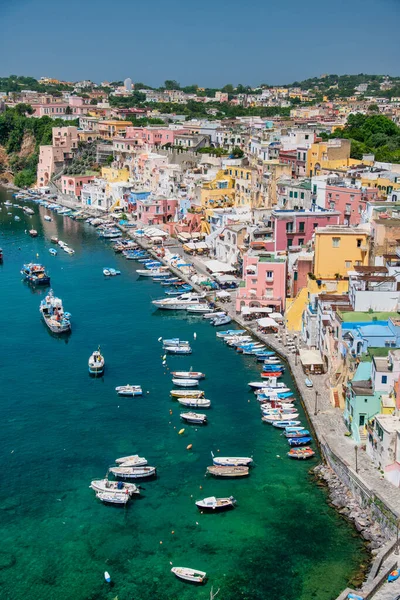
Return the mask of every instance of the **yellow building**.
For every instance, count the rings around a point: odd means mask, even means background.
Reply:
[[[98,125],[98,129],[100,137],[106,139],[112,139],[117,136],[125,133],[127,125],[131,124],[124,121],[118,121],[106,120],[104,121],[99,121]]]
[[[215,208],[221,208],[232,207],[235,202],[235,181],[233,177],[229,175],[228,171],[219,170],[214,180],[208,182],[204,182],[196,191],[198,201],[197,204],[200,204],[202,209]]]
[[[361,176],[361,183],[363,187],[375,188],[379,191],[378,193],[380,198],[386,199],[388,195],[394,190],[400,190],[400,176],[393,180],[386,177],[379,177],[379,174],[375,179],[371,176],[369,177]]]
[[[337,138],[339,139],[333,139],[323,142],[319,142],[312,144],[307,153],[307,165],[306,172],[310,177],[321,174],[324,169],[333,169],[342,167],[346,167],[361,162],[354,159],[350,159],[350,148],[351,144],[350,140]]]
[[[347,278],[349,270],[352,270],[356,266],[368,266],[370,250],[369,243],[369,234],[361,229],[337,225],[333,225],[316,229],[315,236],[314,275],[317,280],[324,279]]]
[[[240,207],[245,207],[243,206],[251,207],[253,202],[253,191],[254,189],[253,184],[255,183],[256,175],[256,171],[248,167],[235,166],[227,168],[227,171],[231,177],[234,177],[235,181],[235,206]]]
[[[110,183],[119,182],[129,182],[129,169],[125,168],[120,169],[111,167],[102,167],[101,172],[101,177]]]

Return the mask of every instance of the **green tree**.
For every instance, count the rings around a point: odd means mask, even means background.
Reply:
[[[32,115],[34,112],[34,110],[30,104],[24,103],[20,103],[15,106],[15,110],[18,115],[22,116],[27,114]]]
[[[165,89],[168,90],[179,90],[180,88],[180,84],[175,80],[166,80],[164,83]]]
[[[232,84],[226,84],[222,89],[221,91],[225,93],[232,94],[234,93],[234,88]]]
[[[244,152],[239,147],[235,146],[232,150],[231,155],[232,156],[235,158],[241,158],[244,156]]]
[[[66,115],[70,115],[73,114],[72,108],[69,106],[67,106],[65,112]]]

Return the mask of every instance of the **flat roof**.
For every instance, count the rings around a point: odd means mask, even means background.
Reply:
[[[359,311],[345,312],[344,311],[339,314],[343,322],[364,322],[383,321],[387,321],[391,318],[399,318],[398,313],[394,312],[361,312]]]

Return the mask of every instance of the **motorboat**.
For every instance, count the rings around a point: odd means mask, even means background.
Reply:
[[[311,436],[309,436],[304,435],[304,436],[296,437],[292,437],[287,439],[288,442],[291,447],[304,446],[309,445],[312,441],[312,440]]]
[[[229,315],[225,315],[212,320],[211,319],[211,324],[215,327],[222,326],[228,324],[232,321],[232,319]]]
[[[44,266],[39,264],[32,263],[28,263],[23,266],[21,273],[24,277],[24,279],[33,285],[50,285],[50,277],[46,274]]]
[[[315,453],[310,447],[304,446],[306,447],[298,448],[292,448],[287,454],[289,458],[297,459],[301,460],[302,459],[307,459],[312,458],[315,454]]]
[[[115,476],[119,478],[126,479],[135,479],[148,478],[154,476],[156,473],[156,467],[146,466],[139,467],[131,466],[119,466],[115,467],[110,467],[110,472]]]
[[[148,463],[147,459],[138,455],[130,455],[132,456],[128,456],[116,459],[116,464],[120,466],[127,467],[143,467],[147,465]]]
[[[283,433],[286,438],[297,438],[307,436],[311,435],[309,434],[311,433],[307,430],[303,428],[299,431],[289,431],[285,430]]]
[[[288,426],[283,429],[285,429],[285,433],[302,432],[306,431],[304,426],[300,426],[298,425],[296,426]]]
[[[278,381],[279,385],[273,386],[266,386],[262,388],[257,388],[255,391],[255,395],[259,396],[266,395],[264,396],[280,393],[291,392],[290,388],[287,387],[284,383],[285,382],[279,382]]]
[[[200,380],[205,378],[205,374],[201,372],[191,371],[173,371],[175,372],[171,372],[172,376],[176,379],[193,379]]]
[[[238,336],[246,333],[246,330],[228,330],[224,331],[218,332],[216,334],[217,337],[227,338],[225,337],[234,336]]]
[[[199,381],[197,379],[191,378],[185,379],[176,378],[172,379],[172,383],[177,386],[184,387],[195,387],[199,385]]]
[[[51,242],[57,244],[59,243],[58,237],[56,236],[52,236],[50,239]]]
[[[137,385],[132,385],[128,384],[124,386],[119,386],[115,388],[115,390],[118,394],[120,396],[139,396],[143,394],[143,392],[141,386]]]
[[[128,492],[108,491],[102,492],[96,492],[96,497],[104,503],[109,504],[122,505],[126,505],[130,499],[130,495]]]
[[[24,212],[29,215],[33,215],[34,214],[34,210],[30,208],[25,206],[26,207],[23,207]]]
[[[120,481],[109,481],[106,477],[105,479],[95,480],[91,482],[90,486],[94,491],[99,492],[115,492],[115,491],[128,493],[130,495],[136,494],[140,494],[139,488],[134,484],[124,482]]]
[[[37,230],[33,229],[30,229],[29,231],[29,235],[32,237],[37,237],[38,235],[38,234]]]
[[[60,247],[63,248],[68,246],[69,245],[65,242],[61,240],[60,240],[57,242]]]
[[[75,253],[75,251],[71,248],[68,246],[64,246],[63,248],[64,252],[70,255],[76,254]]]
[[[216,477],[228,477],[226,478],[233,477],[231,478],[238,477],[243,477],[249,475],[249,467],[243,466],[218,466],[215,465],[207,467],[207,473],[212,475]]]
[[[183,406],[197,408],[209,408],[211,405],[211,401],[207,399],[203,398],[183,397],[182,398],[178,398],[178,402]]]
[[[189,390],[171,390],[170,395],[171,393],[171,396],[176,398],[183,397],[188,397],[199,398],[204,397],[204,391],[200,390],[193,390],[187,389]]]
[[[273,424],[277,422],[288,422],[287,419],[289,418],[296,419],[299,415],[300,414],[295,412],[295,413],[284,414],[278,413],[280,414],[267,414],[262,417],[262,421],[266,422],[267,423]]]
[[[57,254],[57,250],[53,248],[50,248],[49,251],[50,254],[54,256],[58,255]]]
[[[196,305],[191,305],[186,308],[187,312],[191,314],[203,314],[211,312],[213,309],[206,304],[194,304]]]
[[[213,319],[221,317],[226,315],[226,312],[221,312],[215,311],[217,312],[209,312],[203,315],[203,319]]]
[[[55,297],[53,291],[51,290],[41,302],[39,309],[45,323],[52,333],[59,334],[65,333],[71,331],[71,314],[64,312],[62,301],[60,298]]]
[[[158,300],[153,300],[151,303],[159,309],[170,310],[186,310],[187,307],[194,304],[198,304],[205,296],[204,294],[199,294],[188,292],[173,298],[165,298]]]
[[[139,276],[144,277],[154,277],[161,274],[163,272],[158,269],[137,269],[136,272]]]
[[[103,268],[103,274],[108,277],[113,276],[120,275],[121,273],[121,271],[111,268]]]
[[[184,567],[172,567],[171,571],[177,578],[194,583],[203,584],[206,580],[206,572]]]
[[[180,338],[171,338],[169,339],[162,339],[163,347],[174,346],[189,345],[189,341],[183,340],[178,339]]]
[[[271,375],[268,377],[262,379],[264,379],[262,388],[268,388],[266,387],[277,388],[282,388],[286,387],[286,384],[278,381],[278,377],[272,376]]]
[[[179,354],[184,355],[191,354],[192,352],[190,345],[181,345],[177,346],[173,345],[175,346],[167,346],[164,348],[167,353],[172,354]]]
[[[95,376],[104,374],[105,360],[101,353],[99,345],[98,350],[94,351],[90,357],[88,365],[89,365],[89,373]]]
[[[209,497],[195,502],[196,506],[203,511],[220,512],[234,508],[237,502],[233,496],[223,498]]]
[[[279,428],[281,429],[285,429],[289,427],[295,427],[301,424],[301,421],[297,420],[280,420],[282,421],[277,421],[272,423],[273,427]]]
[[[180,418],[184,421],[188,423],[195,424],[206,424],[207,422],[207,416],[204,414],[192,412],[186,412],[180,414]]]
[[[254,381],[248,383],[249,387],[253,389],[258,389],[265,388],[267,384],[263,381]]]
[[[254,460],[250,457],[223,457],[215,456],[212,452],[213,464],[219,466],[249,466]]]

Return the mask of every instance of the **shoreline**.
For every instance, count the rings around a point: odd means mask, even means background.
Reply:
[[[371,541],[366,525],[380,520],[384,526],[384,537],[378,536],[381,542],[384,538],[390,540],[383,546],[370,547],[372,565],[365,579],[365,568],[362,571],[365,581],[361,590],[357,591],[347,588],[338,596],[337,600],[346,599],[349,592],[363,594],[363,598],[373,598],[371,587],[378,589],[387,576],[383,563],[391,560],[390,556],[396,545],[391,538],[393,534],[393,525],[390,518],[399,514],[394,506],[383,497],[378,495],[371,486],[366,483],[345,457],[341,456],[340,447],[340,429],[337,419],[329,424],[334,435],[328,435],[324,428],[325,422],[321,417],[335,410],[330,403],[326,379],[323,375],[313,377],[314,387],[311,391],[304,384],[305,376],[298,364],[297,356],[288,355],[284,345],[278,343],[274,336],[264,334],[254,329],[254,323],[244,322],[236,313],[230,302],[227,306],[218,304],[220,309],[226,311],[235,323],[269,346],[286,362],[296,388],[307,418],[314,431],[315,439],[321,451],[321,457],[328,466],[321,464],[314,468],[314,474],[322,479],[328,490],[328,496],[332,499],[330,503],[341,516],[353,524],[357,532],[367,543]],[[341,510],[347,505],[339,506],[335,503],[329,482],[333,477],[324,477],[321,468],[329,468],[330,472],[348,492],[359,508],[358,514],[366,514],[366,507],[371,500],[371,513],[359,523],[356,518],[350,518],[350,513],[346,515]],[[188,276],[169,264],[153,250],[151,245],[144,240],[134,238],[137,243],[169,268],[174,273],[187,282],[197,291],[205,291],[189,280]],[[126,237],[132,238],[132,231],[122,226],[118,226]],[[47,200],[55,204],[63,205],[65,199]],[[19,190],[13,186],[2,186],[9,191]],[[336,417],[341,417],[341,409],[336,409]],[[381,507],[377,506],[376,499],[380,499]],[[377,519],[375,508],[380,512]],[[315,404],[313,399],[311,395],[315,395]],[[214,295],[211,291],[207,296]],[[105,212],[104,219],[108,216]],[[336,440],[336,444],[331,441]],[[360,516],[356,514],[352,517]]]

